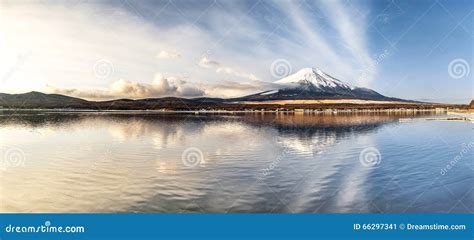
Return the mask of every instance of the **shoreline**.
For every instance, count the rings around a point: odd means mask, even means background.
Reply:
[[[354,114],[355,115],[364,114],[401,115],[412,116],[420,114],[432,113],[438,115],[444,115],[440,118],[419,118],[403,117],[398,120],[401,123],[419,121],[465,121],[474,123],[474,111],[469,109],[465,110],[439,109],[440,108],[430,109],[413,109],[394,108],[392,109],[326,109],[322,110],[308,109],[299,109],[282,111],[274,110],[251,110],[243,111],[221,110],[189,110],[185,111],[179,110],[117,110],[65,109],[0,109],[0,117],[5,116],[23,115],[66,114],[134,114],[152,115],[155,114],[175,114],[210,115],[214,114],[219,115],[254,114],[263,115],[265,114],[280,115],[311,116],[322,115],[330,115],[337,116],[339,113],[341,116]]]
[[[442,108],[420,108],[422,109],[414,108],[359,108],[355,109],[351,108],[343,109],[345,108],[327,108],[323,109],[315,108],[309,108],[305,109],[303,108],[297,108],[295,109],[275,110],[257,109],[239,110],[213,109],[209,110],[205,109],[195,110],[171,110],[167,109],[151,110],[132,110],[128,109],[120,110],[107,110],[85,109],[0,109],[0,113],[7,112],[36,112],[41,113],[41,112],[64,113],[102,113],[100,112],[109,113],[123,112],[134,113],[134,112],[141,113],[299,113],[370,113],[400,112],[430,112],[449,113],[449,110]]]

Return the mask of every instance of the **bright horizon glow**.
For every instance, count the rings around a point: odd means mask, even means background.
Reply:
[[[174,96],[187,97],[235,97],[271,89],[272,83],[285,76],[276,72],[274,61],[285,60],[286,73],[290,74],[307,67],[317,67],[340,80],[356,86],[368,87],[388,96],[417,100],[456,103],[468,103],[474,94],[472,74],[474,32],[471,24],[474,17],[472,1],[368,1],[272,1],[255,3],[251,1],[203,1],[193,2],[175,1],[160,3],[149,1],[72,1],[58,4],[54,1],[29,2],[1,1],[0,6],[0,93],[19,93],[33,91],[64,94],[89,99],[137,98]]]

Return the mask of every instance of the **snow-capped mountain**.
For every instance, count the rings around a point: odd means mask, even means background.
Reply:
[[[315,91],[334,91],[338,89],[345,91],[349,91],[354,88],[348,84],[342,82],[323,72],[317,68],[305,68],[289,76],[275,82],[277,84],[284,85],[307,86],[313,87]]]
[[[301,99],[353,99],[376,100],[392,100],[394,99],[382,95],[371,89],[352,86],[333,77],[317,68],[304,68],[293,74],[275,82],[273,82],[279,86],[277,89],[273,89],[256,94],[244,97],[245,100],[278,100]]]

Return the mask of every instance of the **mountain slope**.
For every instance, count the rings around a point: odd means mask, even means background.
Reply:
[[[30,93],[18,94],[10,94],[0,93],[0,108],[9,109],[78,109],[101,110],[136,110],[159,109],[170,109],[181,110],[196,109],[213,106],[223,103],[223,99],[215,98],[201,98],[189,99],[173,97],[139,99],[118,99],[106,101],[90,101],[58,94],[47,94],[39,92],[28,92]]]
[[[281,86],[279,89],[275,89],[239,98],[239,100],[248,101],[282,100],[298,100],[321,99],[351,99],[374,100],[387,100],[385,101],[402,100],[384,96],[373,90],[366,88],[355,87],[343,82],[316,68],[304,68],[294,74],[275,82]]]
[[[10,94],[0,93],[0,106],[7,108],[82,108],[87,107],[91,104],[89,101],[78,98],[71,97],[57,94],[47,94],[33,91],[28,93],[18,94]]]

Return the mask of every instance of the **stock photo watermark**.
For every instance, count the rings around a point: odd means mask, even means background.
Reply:
[[[465,158],[465,155],[470,154],[472,150],[474,147],[474,142],[470,142],[467,144],[463,144],[463,146],[460,152],[444,167],[440,170],[440,174],[443,176],[447,175],[448,172],[455,166],[456,166],[459,161]]]
[[[289,149],[288,148],[284,148],[282,153],[273,161],[269,164],[267,168],[262,169],[262,176],[265,177],[271,174],[271,173],[275,168],[279,166],[280,163],[286,155],[287,154],[289,153]]]
[[[375,167],[376,167],[380,165],[382,160],[382,156],[380,152],[377,148],[373,147],[369,147],[364,149],[360,152],[359,159],[360,163],[365,167],[370,167],[368,168]]]
[[[114,74],[115,70],[113,63],[105,59],[101,59],[97,61],[96,61],[93,67],[93,71],[96,78],[100,79],[104,79],[108,78]]]
[[[26,51],[28,52],[17,55],[17,58],[15,63],[12,67],[8,69],[4,75],[2,77],[2,83],[4,83],[11,79],[15,72],[19,70],[25,63],[27,60],[31,55],[31,51]]]
[[[7,170],[13,168],[23,167],[25,166],[26,156],[23,150],[19,148],[15,147],[11,147],[13,148],[8,148],[3,150],[2,158],[0,162],[0,170]]]
[[[390,57],[393,53],[393,50],[391,49],[385,49],[383,52],[373,57],[372,60],[375,66],[376,66],[380,65],[383,61]],[[365,68],[365,70],[364,68],[359,76],[358,75],[357,81],[361,82],[365,79],[369,78],[370,75],[374,73],[374,70],[369,68]]]
[[[41,225],[34,226],[32,225],[27,226],[25,225],[20,226],[9,224],[4,229],[5,233],[84,233],[85,231],[85,227],[83,226],[56,226],[52,225],[51,221],[46,221]]]
[[[459,58],[455,59],[454,59],[449,63],[448,68],[448,72],[451,78],[456,79],[460,79],[469,76],[470,72],[470,66],[468,62],[465,59]]]
[[[89,167],[84,168],[83,172],[81,172],[85,175],[88,175],[92,173],[100,167],[98,166],[102,163],[104,163],[109,161],[114,158],[112,158],[112,153],[111,149],[106,149],[102,154],[93,160],[92,161],[88,166]]]
[[[181,157],[182,162],[185,166],[189,168],[193,168],[201,164],[204,160],[204,155],[202,151],[198,148],[194,147],[191,147],[184,150]]]
[[[292,75],[292,67],[289,61],[285,59],[277,59],[273,61],[270,67],[270,71],[272,76],[277,79],[289,76],[291,73]]]

